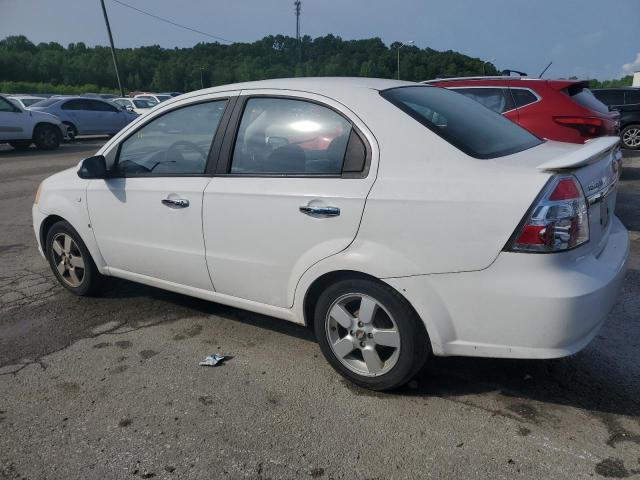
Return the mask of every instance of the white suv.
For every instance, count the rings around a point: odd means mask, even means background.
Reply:
[[[391,389],[409,380],[431,354],[550,359],[581,350],[596,334],[619,292],[629,252],[628,232],[614,214],[620,155],[617,138],[602,137],[583,145],[544,142],[502,116],[457,93],[441,88],[388,79],[280,79],[226,86],[190,93],[163,103],[125,127],[92,158],[41,183],[33,210],[34,228],[41,250],[61,284],[79,296],[97,292],[103,275],[119,277],[311,326],[327,359],[338,372],[358,384],[373,389]]]
[[[49,150],[57,148],[66,134],[66,128],[58,118],[48,113],[32,111],[24,108],[16,102],[15,103],[0,95],[0,143],[8,143],[16,149],[25,149],[34,143],[38,149]]]

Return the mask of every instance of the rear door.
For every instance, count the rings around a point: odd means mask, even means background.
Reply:
[[[297,281],[307,269],[315,263],[346,248],[356,236],[368,193],[374,181],[377,162],[377,151],[371,151],[371,136],[364,125],[342,106],[323,97],[292,92],[285,97],[281,91],[267,91],[243,96],[237,105],[224,140],[216,174],[205,190],[203,202],[203,225],[208,266],[216,292],[278,307],[291,307]]]
[[[93,120],[95,124],[96,133],[112,134],[117,132],[126,125],[125,117],[125,113],[109,103],[103,101],[90,99],[92,100],[87,100],[93,114]]]
[[[60,108],[68,115],[71,121],[76,127],[79,134],[90,134],[97,133],[97,123],[89,101],[85,99],[72,99],[63,103]]]

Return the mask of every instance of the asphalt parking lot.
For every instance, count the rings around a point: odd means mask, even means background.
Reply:
[[[633,253],[624,288],[604,328],[590,346],[573,357],[548,361],[525,361],[458,358],[433,359],[409,387],[391,394],[374,394],[348,385],[326,364],[309,330],[274,319],[124,281],[110,280],[100,298],[75,298],[60,287],[37,251],[31,224],[31,207],[38,182],[50,174],[73,165],[98,150],[101,140],[82,140],[48,153],[0,148],[0,352],[0,479],[173,478],[346,478],[353,479],[420,478],[640,478],[640,157],[627,155],[616,212],[631,232]],[[219,368],[198,367],[205,354],[223,350],[235,357]]]

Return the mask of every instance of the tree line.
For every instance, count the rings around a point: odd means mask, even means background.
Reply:
[[[156,45],[142,47],[117,49],[121,77],[125,90],[176,91],[188,91],[205,87],[237,82],[271,78],[303,76],[357,76],[397,78],[397,42],[387,46],[380,38],[357,40],[345,40],[331,34],[313,39],[305,35],[299,44],[295,38],[281,35],[272,35],[251,43],[199,43],[191,48],[166,49]],[[0,89],[14,87],[49,88],[51,93],[78,93],[82,91],[111,91],[118,88],[109,48],[100,46],[88,47],[82,42],[70,44],[66,47],[54,42],[34,44],[23,36],[10,36],[0,41]],[[400,78],[415,81],[434,78],[441,75],[454,76],[475,75],[499,73],[492,64],[452,51],[441,52],[428,48],[421,49],[415,46],[403,46],[401,52]]]
[[[299,44],[292,36],[272,35],[251,43],[200,43],[190,48],[162,48],[158,45],[117,49],[121,78],[126,91],[188,91],[210,86],[261,79],[303,76],[356,76],[397,78],[397,42],[387,45],[379,38],[348,40],[330,34],[313,39],[305,35]],[[0,91],[11,93],[19,92],[48,93],[117,92],[117,83],[109,48],[101,46],[88,47],[82,42],[72,43],[65,47],[55,42],[34,44],[24,36],[10,36],[0,41]],[[493,64],[451,50],[442,51],[406,45],[401,50],[401,79],[417,81],[445,76],[495,75],[499,73]],[[616,81],[594,82],[595,86],[631,85],[631,76]]]

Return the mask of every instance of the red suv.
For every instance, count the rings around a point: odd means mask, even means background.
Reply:
[[[441,79],[423,82],[436,86],[453,89],[504,115],[539,137],[563,142],[582,143],[591,138],[609,135],[617,136],[619,129],[619,114],[611,111],[591,93],[588,87],[588,82],[572,80],[549,80],[524,77],[467,77],[469,78]]]

